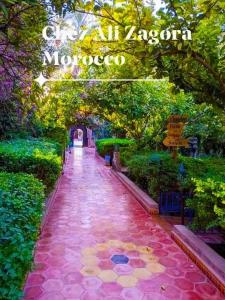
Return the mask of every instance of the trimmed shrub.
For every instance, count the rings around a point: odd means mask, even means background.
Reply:
[[[100,139],[96,141],[96,147],[99,154],[103,157],[106,155],[111,155],[112,157],[115,146],[124,147],[125,147],[132,144],[133,142],[133,141],[128,139],[114,138],[107,138],[105,139]]]
[[[141,155],[134,155],[129,159],[127,161],[128,171],[129,173],[129,177],[133,180],[140,186],[145,190],[147,190],[148,183],[150,172],[149,170],[148,157],[147,155],[143,155],[139,154]]]
[[[127,166],[127,163],[132,157],[133,156],[138,152],[137,143],[133,142],[132,144],[125,146],[121,148],[120,149],[120,157],[121,163],[123,166]]]
[[[31,175],[20,173],[16,174],[1,172],[0,175],[0,226],[1,230],[0,239],[0,295],[0,299],[9,300],[14,300],[21,299],[22,293],[22,289],[26,274],[31,267],[32,261],[32,254],[36,239],[37,241],[40,226],[44,200],[44,187],[42,183]]]
[[[60,173],[61,167],[61,157],[59,157],[59,150],[58,145],[52,142],[47,141],[44,139],[14,139],[16,140],[5,141],[0,143],[0,171],[15,172],[24,172],[29,174],[33,174],[36,178],[40,179],[46,186],[48,192],[53,188],[54,184]]]
[[[130,158],[127,162],[128,169],[129,175],[136,183],[146,191],[157,201],[159,200],[159,196],[160,192],[165,191],[172,191],[177,189],[178,164],[172,160],[169,154],[161,152],[157,153],[153,153],[141,155],[135,155]]]
[[[125,155],[128,153],[126,161],[126,165],[128,166],[128,176],[157,201],[159,201],[160,192],[167,192],[180,190],[182,188],[184,192],[193,195],[193,198],[188,200],[186,204],[195,210],[195,215],[192,226],[193,229],[205,229],[216,226],[225,227],[225,183],[225,171],[224,167],[225,163],[225,159],[219,158],[203,158],[194,159],[190,157],[179,156],[176,162],[174,161],[169,153],[165,152],[150,153],[134,154],[127,149],[124,151]],[[185,172],[183,178],[179,173],[179,166],[182,162]]]
[[[48,139],[46,140],[53,142],[57,147],[57,151],[61,156],[66,146],[68,145],[69,141],[69,136],[67,131],[65,128],[57,127],[45,127],[47,128],[43,128],[42,131],[41,136],[43,136],[43,137]]]

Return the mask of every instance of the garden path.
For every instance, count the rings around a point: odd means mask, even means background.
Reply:
[[[192,300],[214,300],[225,299],[208,279],[175,243],[164,229],[157,223],[155,218],[151,217],[112,173],[95,155],[94,149],[82,148],[76,148],[68,158],[65,171],[56,194],[55,199],[36,247],[35,258],[35,269],[28,276],[25,287],[25,300],[104,300],[164,300],[169,299]]]

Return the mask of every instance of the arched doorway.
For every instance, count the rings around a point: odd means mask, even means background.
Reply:
[[[76,147],[83,147],[83,132],[82,130],[78,128],[76,131],[75,129],[73,141],[73,145]]]
[[[70,128],[70,140],[73,145],[74,143],[74,138],[78,141],[78,145],[80,144],[80,146],[87,147],[88,145],[88,141],[87,130],[86,126],[82,125],[76,125]],[[80,143],[79,142],[80,140]]]

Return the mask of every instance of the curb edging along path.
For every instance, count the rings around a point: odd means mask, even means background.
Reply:
[[[47,222],[48,215],[55,200],[56,194],[57,192],[63,177],[64,173],[64,168],[67,160],[67,156],[68,154],[66,151],[65,156],[65,161],[63,162],[62,169],[58,178],[54,186],[54,188],[53,190],[47,198],[45,202],[45,207],[42,219],[41,226],[41,231],[42,231],[44,227],[46,222]]]
[[[225,295],[225,260],[221,257],[213,250],[202,241],[192,232],[183,225],[173,225],[170,234],[174,240],[192,260],[208,277],[217,287]],[[157,203],[144,192],[133,182],[125,175],[123,173],[113,170],[111,170],[115,177],[119,179],[124,185],[135,197],[142,206],[146,209],[149,214],[154,215],[158,215],[159,213],[158,203]],[[157,217],[160,218],[160,216]]]
[[[194,262],[212,281],[223,294],[225,294],[225,260],[220,256],[205,243],[192,232],[183,225],[174,225],[174,229],[171,233],[171,236],[175,241],[183,250]]]
[[[112,172],[124,185],[132,194],[138,201],[147,211],[149,213],[152,215],[158,215],[159,213],[159,208],[158,204],[143,191],[133,182],[126,176],[123,173],[112,170]]]
[[[58,190],[60,184],[62,180],[63,175],[63,171],[62,171],[59,176],[55,184],[54,189],[47,198],[45,203],[45,207],[42,219],[41,226],[41,231],[42,231],[44,227],[46,222],[47,222],[48,215],[55,200],[56,194]]]
[[[58,191],[60,185],[63,178],[64,173],[64,169],[67,163],[69,153],[68,152],[66,148],[64,154],[64,159],[62,162],[62,168],[58,178],[55,183],[54,188],[50,194],[48,196],[45,201],[45,207],[42,218],[41,227],[41,231],[42,231],[44,227],[46,222],[47,222],[48,215],[54,203],[57,191]]]

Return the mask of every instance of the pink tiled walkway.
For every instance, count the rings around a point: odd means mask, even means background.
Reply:
[[[167,233],[158,225],[152,219],[122,185],[100,161],[96,158],[92,149],[80,149],[76,149],[69,157],[64,175],[42,234],[37,244],[35,259],[35,269],[28,277],[25,288],[25,299],[46,300],[120,300],[156,300],[171,299],[176,300],[225,299],[201,271],[197,268],[171,239]]]

